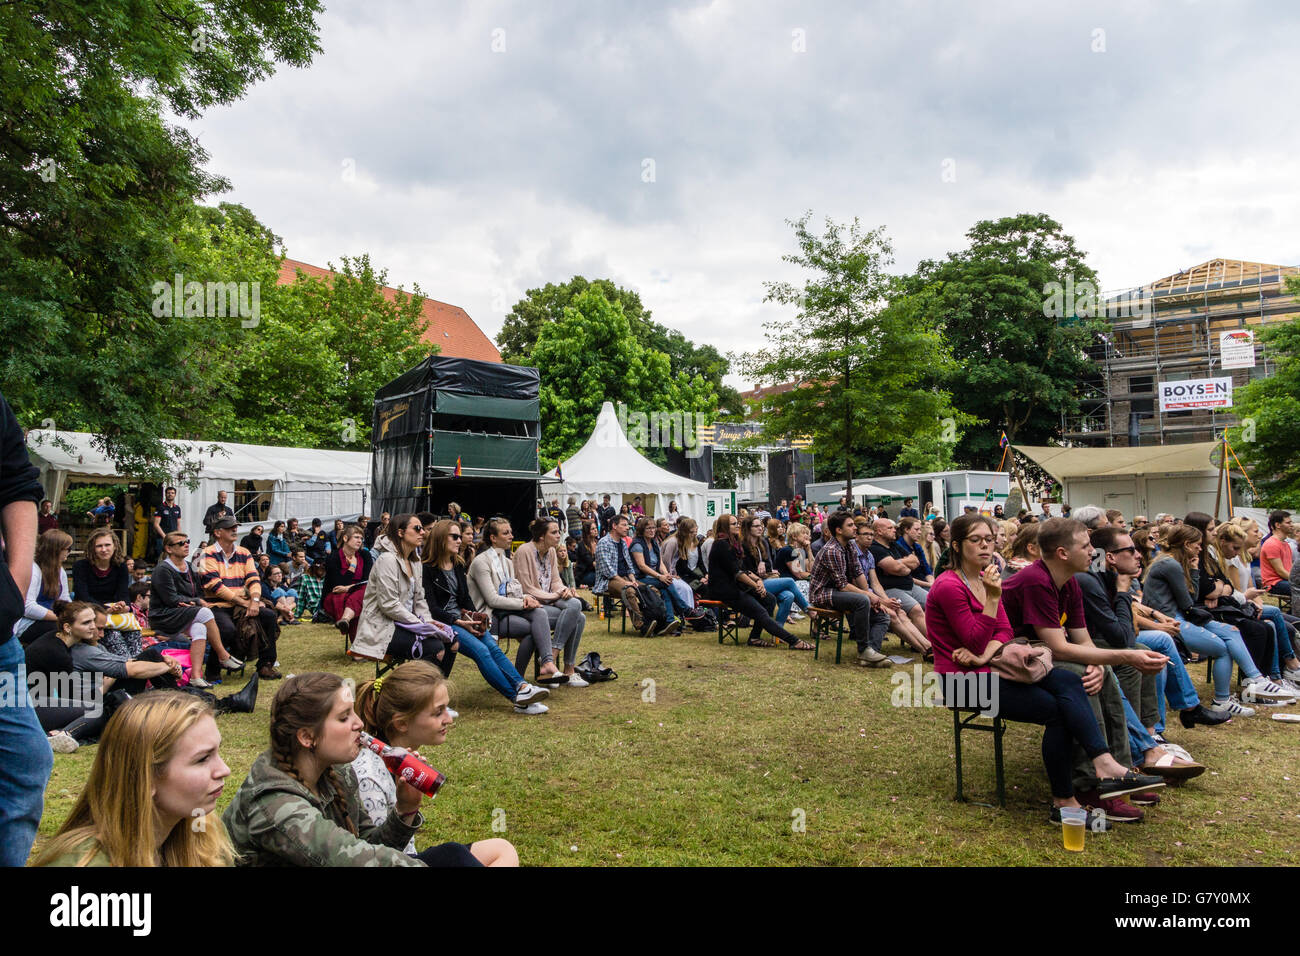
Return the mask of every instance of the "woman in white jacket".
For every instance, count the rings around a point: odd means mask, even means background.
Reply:
[[[386,535],[376,540],[376,559],[368,581],[355,640],[349,653],[368,658],[426,659],[435,662],[445,675],[449,673],[458,647],[451,629],[432,618],[423,590],[422,569],[417,553],[424,541],[425,531],[416,515],[402,514],[393,517]]]
[[[16,622],[13,632],[24,648],[44,634],[56,632],[58,618],[52,608],[56,601],[71,601],[66,572],[63,568],[72,548],[73,538],[59,529],[49,529],[37,539],[30,582],[25,597],[23,617]],[[83,596],[79,595],[78,600],[88,600]]]
[[[561,674],[555,664],[548,616],[536,598],[526,594],[515,575],[510,551],[513,535],[509,519],[493,518],[484,528],[485,546],[469,566],[469,591],[478,611],[493,613],[492,631],[499,636],[520,638],[521,645],[515,664],[517,670],[523,673],[530,658],[536,653],[539,663],[536,681],[543,684],[567,683],[568,678]]]

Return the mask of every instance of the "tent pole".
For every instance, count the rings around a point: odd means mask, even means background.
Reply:
[[[1220,461],[1218,477],[1216,485],[1216,493],[1215,518],[1216,524],[1220,519],[1220,507],[1222,499],[1227,454],[1226,437],[1220,440]]]
[[[1018,469],[1016,468],[1012,446],[1008,443],[1007,450],[1008,462],[1010,470],[1017,483],[1022,495],[1022,499],[1026,508],[1029,508],[1029,504],[1028,496],[1020,477]]]

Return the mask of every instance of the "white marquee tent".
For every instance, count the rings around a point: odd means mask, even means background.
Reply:
[[[563,481],[557,481],[555,469],[548,473],[549,482],[542,485],[546,498],[560,494],[562,507],[570,495],[599,501],[607,492],[616,508],[624,501],[631,502],[634,496],[640,495],[647,514],[665,515],[670,501],[676,501],[680,513],[696,519],[703,528],[711,520],[706,509],[709,491],[707,484],[677,475],[649,461],[631,445],[619,422],[612,403],[604,402],[592,435],[577,453],[561,463]]]
[[[268,533],[275,520],[298,516],[305,530],[313,517],[319,517],[328,525],[334,517],[356,517],[364,508],[364,496],[368,488],[371,457],[368,453],[252,445],[237,443],[169,440],[181,459],[198,459],[197,486],[191,490],[184,482],[174,481],[182,516],[181,528],[196,542],[205,540],[202,518],[208,507],[217,502],[217,491],[228,491],[228,503],[234,508],[237,480],[243,492],[248,482],[270,502],[269,514],[259,507],[256,514],[239,515],[242,531],[263,523]],[[93,442],[90,433],[32,430],[27,434],[28,455],[41,471],[40,478],[46,494],[58,509],[70,482],[121,483],[137,479],[124,473]]]

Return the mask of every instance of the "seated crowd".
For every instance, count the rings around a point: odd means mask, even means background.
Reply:
[[[1056,821],[1062,808],[1092,807],[1095,830],[1141,819],[1167,781],[1195,777],[1207,769],[1165,736],[1168,705],[1181,728],[1216,727],[1300,699],[1295,619],[1264,597],[1288,597],[1299,569],[1290,514],[1273,512],[1267,535],[1250,519],[1157,515],[1154,521],[1088,506],[1063,517],[967,513],[948,523],[929,502],[918,511],[909,497],[895,520],[883,508],[825,511],[798,498],[775,509],[720,515],[705,533],[673,504],[657,519],[638,498],[618,509],[592,500],[543,503],[518,547],[508,518],[403,513],[298,530],[298,519],[253,526],[243,537],[223,498],[208,513],[211,543],[195,547],[179,528],[161,528],[161,556],[152,570],[121,554],[111,529],[94,529],[69,579],[64,569],[74,541],[54,524],[40,534],[19,636],[40,721],[57,752],[100,740],[89,782],[68,819],[37,861],[49,865],[514,865],[518,855],[504,839],[416,849],[421,797],[360,741],[362,731],[406,752],[443,743],[454,720],[446,679],[462,653],[518,715],[543,715],[553,692],[589,686],[578,669],[590,592],[609,614],[620,602],[638,635],[677,634],[721,614],[750,629],[749,646],[813,650],[789,625],[842,619],[862,667],[890,667],[883,643],[890,632],[943,675],[945,702],[956,707],[961,675],[994,685],[1002,718],[1043,725],[1042,753]],[[270,739],[220,821],[212,813],[229,769],[220,759],[216,714],[251,709],[258,679],[277,680],[279,630],[304,618],[333,623],[351,659],[383,662],[385,671],[356,691],[334,674],[308,673],[284,681],[272,704]],[[203,690],[255,658],[255,673],[244,691],[218,702]],[[1187,668],[1193,660],[1210,661],[1212,697],[1201,702]],[[208,827],[192,828],[182,807],[202,808]],[[518,641],[513,662],[498,646],[501,637]]]

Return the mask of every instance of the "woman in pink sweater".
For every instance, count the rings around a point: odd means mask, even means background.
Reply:
[[[950,526],[955,567],[940,574],[930,591],[925,610],[928,636],[933,646],[936,672],[946,675],[943,682],[946,705],[970,706],[976,699],[989,702],[988,711],[1009,720],[1043,725],[1042,753],[1053,797],[1052,820],[1059,823],[1059,808],[1079,806],[1072,782],[1073,749],[1076,740],[1092,761],[1104,796],[1133,791],[1120,783],[1130,771],[1111,756],[1077,674],[1055,666],[1036,684],[1018,683],[990,673],[989,661],[1013,636],[1011,624],[1001,604],[1002,578],[991,561],[996,539],[996,527],[989,517],[970,513],[954,520]],[[961,674],[988,674],[962,680]]]

